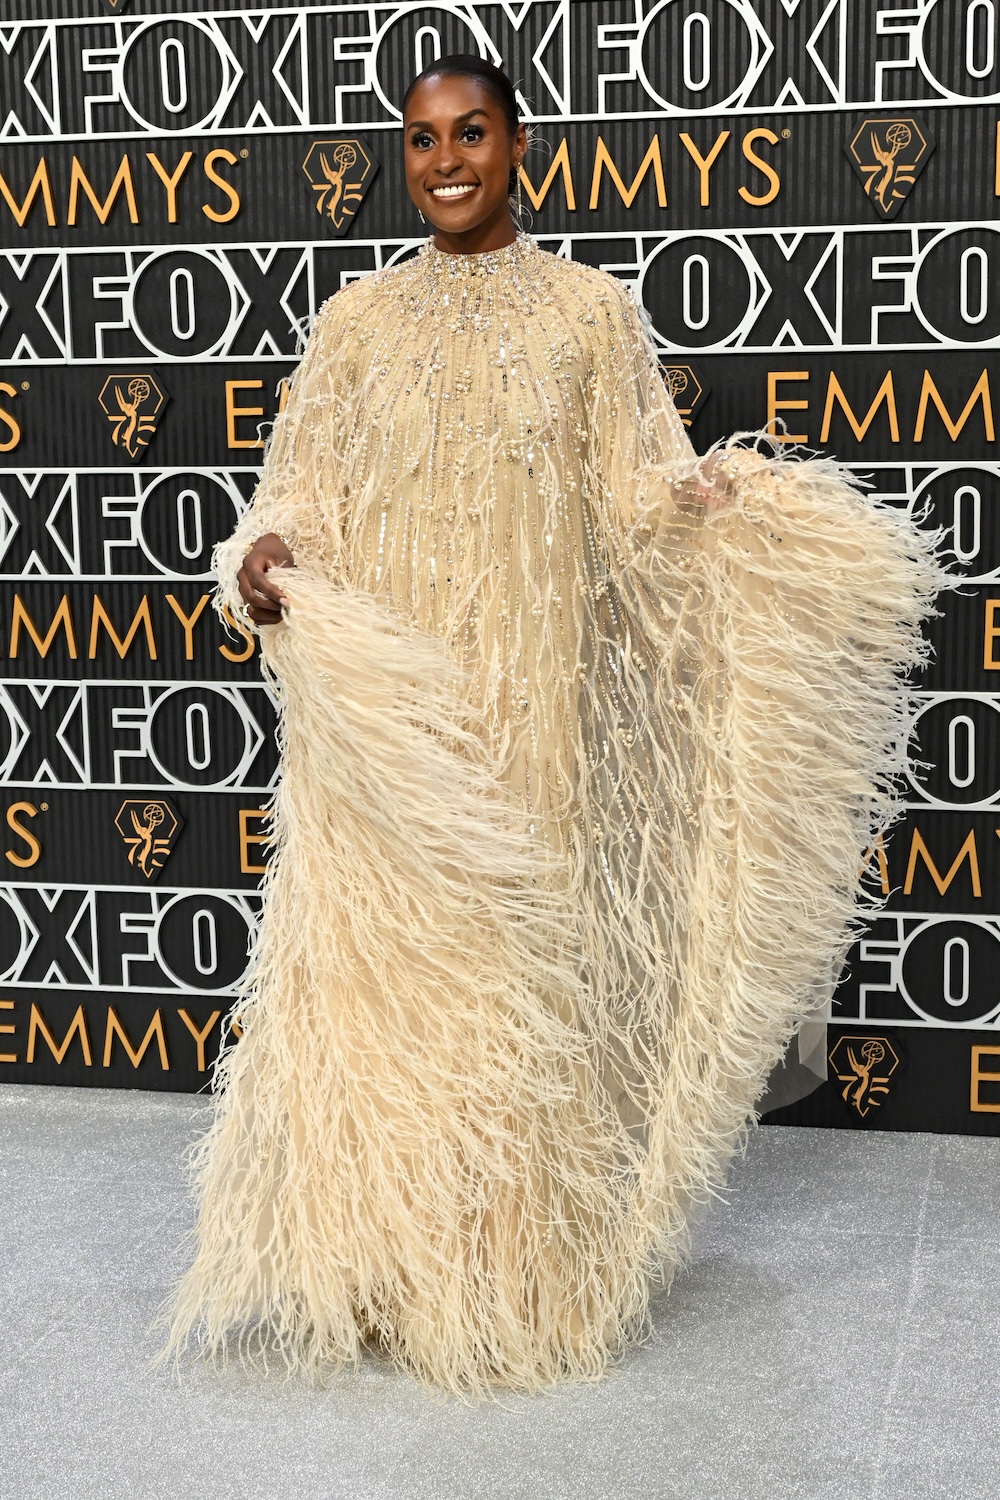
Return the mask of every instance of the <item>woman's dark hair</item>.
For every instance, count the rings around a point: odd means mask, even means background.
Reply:
[[[410,83],[403,98],[402,109],[404,114],[412,93],[420,83],[431,77],[469,77],[477,80],[502,109],[512,139],[517,133],[520,121],[514,88],[510,80],[502,70],[475,54],[450,54],[436,60],[423,69]]]

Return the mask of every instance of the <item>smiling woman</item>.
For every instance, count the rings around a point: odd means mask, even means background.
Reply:
[[[174,1305],[173,1348],[194,1332],[208,1352],[239,1346],[319,1374],[358,1360],[365,1346],[452,1390],[531,1389],[596,1376],[645,1327],[650,1284],[678,1265],[693,1209],[719,1185],[771,1070],[802,1023],[824,1004],[848,939],[863,853],[888,817],[907,736],[906,671],[923,656],[918,626],[939,579],[926,538],[857,494],[830,462],[795,462],[763,439],[700,460],[691,448],[627,290],[604,272],[548,254],[514,226],[507,196],[526,144],[508,79],[478,59],[442,58],[414,83],[405,104],[408,191],[436,231],[413,258],[340,291],[322,310],[271,443],[254,506],[217,554],[221,601],[260,625],[266,671],[281,685],[283,769],[254,975],[237,1009],[242,1034],[218,1068],[216,1121],[201,1145],[196,1253]]]
[[[519,121],[509,80],[485,62],[476,71],[470,70],[469,59],[444,59],[411,83],[403,102],[406,179],[411,200],[436,229],[436,247],[448,253],[480,253],[503,248],[515,239],[508,201],[527,147],[525,126]]]

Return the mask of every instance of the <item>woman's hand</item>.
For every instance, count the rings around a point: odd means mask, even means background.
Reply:
[[[699,480],[697,486],[697,498],[710,512],[727,506],[733,499],[731,476],[727,471],[727,460],[729,456],[725,450],[716,450],[708,455],[699,466]]]
[[[259,626],[278,624],[281,619],[281,606],[286,600],[277,582],[269,580],[268,573],[275,568],[294,566],[294,560],[288,545],[276,533],[267,533],[258,540],[246,558],[237,576],[240,593],[244,601],[243,614]]]

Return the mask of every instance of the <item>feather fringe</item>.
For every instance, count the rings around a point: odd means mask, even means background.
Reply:
[[[201,1211],[195,1259],[175,1305],[174,1342],[196,1324],[206,1347],[220,1353],[233,1326],[253,1330],[246,1346],[313,1374],[357,1361],[364,1338],[425,1378],[449,1389],[536,1388],[561,1378],[599,1375],[622,1328],[642,1316],[645,1292],[637,1269],[623,1272],[616,1249],[627,1232],[624,1181],[637,1155],[600,1091],[587,1042],[575,1020],[581,981],[548,851],[532,844],[525,820],[491,770],[467,702],[448,685],[455,674],[438,641],[401,628],[383,605],[299,571],[287,575],[288,621],[267,638],[267,662],[281,682],[285,776],[274,806],[276,842],[250,995],[238,1010],[242,1039],[220,1065],[221,1110],[197,1155]]]

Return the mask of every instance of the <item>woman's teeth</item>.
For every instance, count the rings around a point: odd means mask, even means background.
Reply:
[[[430,193],[437,198],[455,198],[465,196],[476,190],[476,185],[468,184],[470,185],[459,185],[431,188]]]

